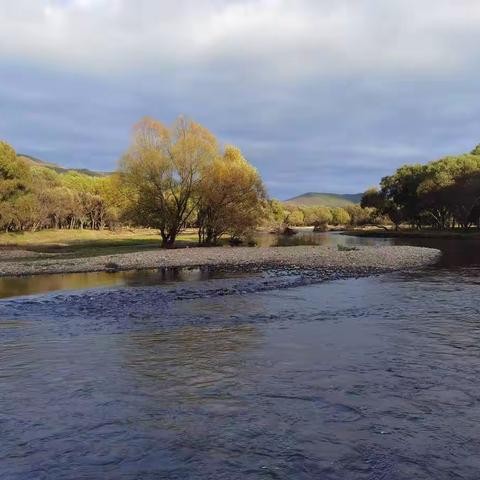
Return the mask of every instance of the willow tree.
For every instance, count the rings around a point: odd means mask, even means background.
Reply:
[[[285,221],[286,226],[303,226],[304,224],[304,214],[300,208],[294,208],[290,210],[288,215]]]
[[[310,226],[314,226],[316,231],[325,231],[329,223],[332,223],[333,216],[332,215],[332,211],[330,208],[322,206],[314,206],[312,207],[308,207],[304,209],[304,224]]]
[[[337,226],[340,225],[347,225],[351,222],[351,218],[348,212],[344,208],[340,207],[336,207],[331,210],[332,216],[332,223]]]
[[[156,120],[146,117],[134,127],[131,145],[121,161],[121,172],[126,183],[132,191],[132,211],[137,223],[159,229],[164,247],[172,247],[177,236],[193,216],[199,203],[202,175],[207,165],[213,163],[219,152],[217,141],[209,131],[197,123],[179,117],[171,128]]]
[[[197,218],[199,242],[203,244],[215,244],[222,235],[228,233],[234,237],[238,237],[257,227],[263,212],[263,203],[265,199],[265,190],[260,176],[256,169],[245,159],[238,148],[231,146],[226,146],[223,156],[217,156],[211,163],[206,164],[200,192]]]

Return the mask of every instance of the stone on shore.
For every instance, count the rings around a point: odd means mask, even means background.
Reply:
[[[112,271],[112,265],[116,266],[114,271],[211,266],[216,267],[253,269],[286,268],[313,270],[327,268],[337,268],[343,270],[369,269],[386,271],[406,269],[434,263],[440,255],[440,251],[431,248],[404,246],[358,247],[354,250],[345,251],[329,246],[294,246],[292,247],[234,247],[163,249],[93,257],[64,259],[42,258],[34,261],[30,260],[5,261],[0,263],[0,276],[9,276],[66,273]]]

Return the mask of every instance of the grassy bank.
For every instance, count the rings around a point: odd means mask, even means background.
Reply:
[[[476,228],[469,231],[459,230],[450,230],[446,231],[432,230],[409,230],[405,229],[399,230],[371,229],[366,229],[362,230],[358,229],[359,230],[348,230],[343,233],[345,235],[366,237],[389,238],[422,238],[445,239],[480,239],[480,233]]]
[[[87,230],[47,230],[36,232],[14,233],[0,233],[0,248],[4,250],[18,249],[41,253],[57,254],[61,256],[66,255],[76,257],[106,255],[117,253],[126,253],[149,249],[156,249],[161,247],[161,237],[156,229],[125,229],[116,231],[105,230],[101,231]],[[197,233],[194,229],[183,232],[178,238],[178,246],[196,245],[197,239]]]

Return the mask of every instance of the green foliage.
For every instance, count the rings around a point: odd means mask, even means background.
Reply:
[[[17,158],[15,150],[9,145],[6,142],[0,141],[0,201],[7,201],[21,194],[27,190],[27,185],[30,180],[29,170],[27,166],[24,162]]]
[[[362,206],[373,208],[377,214],[385,215],[398,227],[401,223],[406,223],[415,228],[426,226],[443,229],[458,225],[467,228],[474,223],[479,223],[480,197],[480,149],[478,145],[471,153],[458,156],[451,156],[423,165],[406,165],[398,169],[393,175],[385,177],[381,180],[381,190],[367,190],[362,199]]]
[[[475,155],[480,156],[480,144],[478,145],[471,151],[471,155]]]
[[[351,247],[344,245],[338,244],[337,246],[337,250],[340,251],[346,251],[344,252],[352,251],[356,251],[359,249],[356,247]]]

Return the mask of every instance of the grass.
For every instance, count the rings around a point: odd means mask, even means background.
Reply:
[[[161,247],[161,238],[157,230],[151,229],[125,229],[116,231],[105,230],[101,231],[83,230],[47,230],[36,232],[14,233],[0,233],[0,247],[7,249],[22,249],[42,253],[57,253],[61,256],[84,257],[133,252],[146,249],[156,249]],[[197,241],[197,233],[193,230],[187,230],[178,237],[177,246],[195,245]]]
[[[343,251],[347,252],[352,251],[358,251],[358,248],[356,247],[351,247],[339,244],[337,247],[338,251]]]

